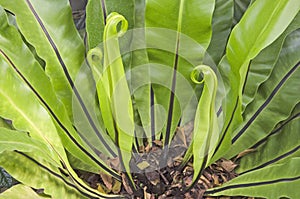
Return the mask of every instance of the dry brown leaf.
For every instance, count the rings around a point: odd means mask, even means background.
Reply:
[[[156,145],[161,147],[163,144],[161,140],[154,140],[153,143],[156,144]]]
[[[145,153],[143,152],[149,153],[152,147],[149,143],[145,148],[144,146],[144,150],[141,152]]]
[[[106,174],[102,172],[100,172],[100,175],[107,189],[110,191],[112,190],[113,184],[112,186],[113,180],[111,176]]]
[[[182,142],[185,147],[189,147],[187,145],[187,141],[185,133],[184,127],[177,127],[177,135],[176,133],[177,136]]]
[[[225,176],[222,174],[221,173],[221,177],[223,181],[222,184],[228,182],[229,179]]]
[[[193,122],[190,122],[184,126],[184,131],[186,136],[187,142],[191,143],[189,142],[191,142],[193,138],[193,134],[194,124]]]
[[[151,194],[146,191],[147,189],[147,187],[144,187],[143,191],[144,189],[144,199],[152,199],[151,195],[153,194]]]
[[[240,153],[235,157],[233,162],[235,162],[242,157],[248,154],[256,151],[256,149],[247,149],[245,150]]]
[[[205,187],[206,189],[210,188],[210,183],[208,179],[206,179],[203,175],[202,177],[201,175],[200,180]]]
[[[213,184],[218,186],[222,184],[219,182],[219,178],[215,173],[214,175],[213,173],[212,178],[214,182],[215,183]]]
[[[220,166],[228,172],[230,172],[234,170],[237,166],[237,164],[236,164],[230,160],[227,160],[223,158],[218,162],[218,166]]]
[[[111,167],[117,170],[120,170],[119,166],[120,168],[120,161],[118,157],[115,158],[113,158],[109,160]]]
[[[138,149],[140,153],[144,153],[145,151],[145,147],[143,146],[139,146]],[[148,145],[147,144],[147,146],[148,146]]]
[[[127,192],[129,194],[133,194],[133,191],[128,183],[127,179],[125,175],[125,174],[122,173],[122,181],[124,188]]]

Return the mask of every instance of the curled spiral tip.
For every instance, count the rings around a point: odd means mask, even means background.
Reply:
[[[204,65],[200,65],[200,66],[195,67],[192,72],[191,71],[190,77],[193,83],[200,84],[204,83],[203,72],[203,68],[202,66]],[[199,79],[201,76],[202,80],[200,82]]]
[[[203,77],[207,75],[213,76],[214,79],[216,79],[216,76],[214,72],[209,66],[205,65],[199,65],[197,66],[193,69],[193,70],[190,75],[191,80],[195,83],[197,84],[201,84],[204,83],[205,78]],[[197,80],[201,77],[202,78],[201,81]]]
[[[102,50],[98,47],[96,47],[88,51],[87,56],[87,60],[90,65],[97,65],[102,63],[103,55]]]
[[[123,36],[127,30],[128,28],[128,22],[125,18],[125,17],[116,12],[113,12],[109,14],[106,20],[107,24],[105,30],[106,28],[107,38],[113,36],[117,35],[119,37]],[[118,27],[118,25],[119,24],[122,26]]]

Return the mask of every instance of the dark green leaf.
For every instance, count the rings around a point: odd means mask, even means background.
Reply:
[[[300,72],[299,68],[300,64],[300,52],[299,47],[300,31],[295,31],[288,36],[284,44],[280,55],[278,61],[274,67],[271,75],[268,79],[259,89],[254,101],[248,107],[247,115],[245,115],[245,121],[233,134],[233,145],[227,155],[227,157],[231,157],[244,150],[250,147],[262,138],[268,135],[280,121],[287,119],[295,106],[299,101],[300,96],[297,91],[300,86],[300,82],[296,80],[300,78]]]

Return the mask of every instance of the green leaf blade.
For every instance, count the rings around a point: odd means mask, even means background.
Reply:
[[[75,156],[82,161],[87,163],[94,168],[103,169],[108,172],[112,172],[117,179],[119,176],[103,163],[90,149],[86,147],[74,128],[72,123],[63,104],[57,99],[55,92],[49,79],[39,64],[34,58],[31,52],[22,40],[20,34],[14,26],[9,25],[4,11],[2,9],[0,21],[2,25],[0,29],[0,39],[1,43],[0,47],[1,51],[1,66],[0,70],[4,72],[0,74],[6,75],[5,78],[1,78],[1,89],[4,98],[13,98],[5,103],[16,103],[25,108],[23,111],[29,109],[29,117],[35,117],[38,122],[36,123],[42,123],[41,119],[35,114],[30,112],[35,110],[42,111],[46,110],[45,115],[51,116],[51,123],[55,121],[55,128],[52,123],[50,127],[56,129],[51,131],[53,134],[52,139],[54,139],[55,135],[54,133],[58,132],[62,142],[68,151],[69,150]],[[32,104],[27,104],[27,101],[22,101],[23,97],[28,95],[30,96],[27,100],[32,99]],[[15,89],[10,90],[7,84],[12,81],[11,86],[16,85]],[[42,128],[47,128],[46,122],[45,124],[41,124]],[[9,106],[2,106],[8,110]],[[31,105],[36,108],[30,109]],[[59,142],[54,141],[55,144],[59,144]],[[30,123],[34,124],[35,120]],[[24,62],[28,63],[25,66]],[[10,108],[15,108],[12,105]]]
[[[291,23],[283,33],[269,46],[264,49],[253,59],[249,65],[248,73],[247,74],[247,78],[243,90],[243,110],[245,110],[245,107],[253,101],[254,96],[255,96],[260,85],[268,79],[272,71],[272,70],[278,59],[283,45],[285,40],[286,40],[287,36],[300,27],[300,13],[298,13]]]
[[[38,55],[46,62],[46,71],[50,78],[54,86],[57,95],[63,103],[68,111],[70,117],[72,118],[72,82],[76,76],[84,58],[84,48],[83,43],[78,33],[72,20],[71,9],[68,1],[61,1],[57,0],[53,1],[44,1],[42,5],[37,1],[32,0],[12,1],[7,1],[1,0],[0,5],[1,5],[15,14],[18,26],[28,42],[34,46]],[[72,49],[72,53],[70,53],[70,49]]]
[[[233,134],[233,146],[228,152],[226,156],[231,157],[244,150],[250,147],[262,138],[268,135],[280,121],[287,119],[290,115],[293,109],[299,101],[299,97],[297,89],[299,88],[299,81],[297,81],[300,73],[299,69],[300,63],[299,57],[300,53],[298,45],[299,45],[298,41],[300,37],[299,31],[294,31],[286,40],[280,56],[273,70],[271,75],[265,83],[259,89],[254,102],[250,104],[247,111],[247,115],[245,115],[245,120]],[[285,98],[284,105],[278,106],[283,103],[282,98]]]
[[[211,68],[202,64],[201,66],[197,66],[191,75],[192,79],[195,83],[199,83],[203,82],[204,86],[198,105],[196,112],[194,127],[193,138],[193,143],[192,145],[193,149],[194,163],[193,161],[194,170],[193,183],[197,180],[209,161],[216,146],[218,138],[219,133],[217,120],[217,116],[215,108],[215,102],[217,90],[217,78],[215,74]],[[197,73],[202,74],[203,78],[202,82],[197,81],[196,78]]]
[[[229,137],[239,125],[243,122],[242,113],[242,104],[243,98],[242,94],[250,61],[257,56],[259,52],[269,45],[277,38],[281,35],[298,13],[300,8],[300,2],[296,1],[277,0],[277,1],[270,0],[268,1],[255,1],[243,16],[243,17],[233,30],[230,36],[226,50],[228,62],[230,64],[229,68],[222,69],[220,70],[227,71],[226,74],[229,80],[229,92],[223,108],[226,110],[225,115],[225,122],[223,132],[223,137]],[[216,158],[222,157],[227,149],[222,149],[217,153]]]
[[[169,145],[170,141],[174,134],[177,126],[183,113],[182,109],[186,106],[184,102],[176,100],[176,94],[178,87],[177,79],[179,75],[183,75],[188,83],[189,81],[189,76],[194,67],[202,63],[205,49],[208,47],[211,37],[211,23],[215,1],[211,0],[192,1],[176,0],[171,3],[166,0],[161,1],[153,0],[148,0],[146,3],[145,23],[146,27],[146,36],[147,46],[152,49],[147,50],[150,63],[162,64],[167,67],[170,67],[172,71],[172,76],[169,74],[160,74],[166,83],[168,89],[155,85],[153,89],[157,103],[163,106],[167,112],[166,124],[162,130],[163,137],[165,146]],[[169,16],[162,17],[166,12]],[[187,119],[183,118],[185,123]]]
[[[299,104],[298,104],[289,118],[278,125],[274,129],[268,136],[260,140],[254,145],[250,148],[255,149],[255,152],[249,154],[240,159],[240,165],[237,172],[241,174],[247,173],[254,170],[260,169],[272,164],[277,164],[281,162],[286,161],[294,157],[298,157],[300,153],[299,133],[300,125],[300,108]]]
[[[300,175],[299,166],[300,160],[298,157],[292,159],[286,163],[270,166],[263,169],[254,171],[238,177],[234,179],[220,187],[206,191],[206,194],[216,196],[224,195],[233,196],[241,196],[239,195],[247,196],[269,198],[269,199],[276,198],[286,197],[291,198],[298,198],[298,193],[294,188],[300,186]],[[287,172],[281,172],[285,170]]]
[[[215,8],[212,20],[212,37],[209,46],[205,55],[204,59],[205,64],[209,64],[212,60],[214,65],[218,65],[221,59],[225,52],[226,46],[231,29],[231,28],[233,21],[233,3],[234,5],[233,0],[216,0]]]
[[[241,76],[241,82],[244,83],[248,65],[249,61],[253,58],[264,48],[269,45],[285,30],[288,25],[294,18],[298,12],[300,8],[300,2],[295,0],[293,1],[281,0],[273,1],[256,1],[247,11],[240,22],[233,30],[228,42],[227,51],[227,55],[229,62],[236,73],[238,72]],[[240,87],[239,92],[241,92],[242,87],[243,83],[238,87]],[[252,35],[246,38],[245,39],[244,35]],[[250,34],[251,31],[254,34]]]
[[[25,133],[23,132],[19,132],[15,130],[11,130],[3,128],[0,128],[0,153],[4,152],[5,151],[13,151],[15,150],[25,152],[31,152],[42,158],[52,164],[57,166],[61,166],[59,162],[53,158],[53,150],[51,150],[47,144],[31,138]]]
[[[31,186],[37,189],[43,188],[45,191],[45,193],[50,195],[54,198],[58,198],[62,196],[62,195],[67,196],[70,198],[86,198],[77,191],[75,186],[69,181],[64,179],[58,170],[58,169],[50,166],[45,163],[38,162],[26,155],[22,153],[12,152],[6,152],[1,155],[0,159],[0,163],[10,174],[21,182],[26,185]],[[10,161],[7,161],[6,158],[10,158]]]
[[[8,199],[6,198],[15,199],[26,198],[37,199],[41,199],[50,198],[52,197],[38,195],[33,189],[25,185],[19,184],[18,184],[7,190],[3,193],[0,194],[0,199]]]

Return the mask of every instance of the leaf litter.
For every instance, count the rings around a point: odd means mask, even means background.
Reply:
[[[124,174],[122,174],[122,182],[118,182],[111,177],[104,173],[96,174],[91,174],[86,176],[80,171],[80,177],[86,181],[90,186],[99,190],[100,192],[118,194],[122,195],[128,198],[137,199],[215,199],[255,199],[250,197],[211,197],[205,195],[205,190],[219,186],[238,176],[237,175],[234,170],[238,165],[233,161],[222,158],[209,166],[204,170],[202,175],[197,183],[189,190],[189,185],[192,185],[193,173],[192,159],[182,169],[181,166],[184,154],[188,147],[191,140],[192,134],[193,124],[190,123],[183,127],[178,128],[171,144],[168,156],[167,165],[161,169],[160,164],[160,158],[163,151],[162,143],[160,140],[156,140],[152,143],[139,148],[139,153],[135,155],[131,162],[131,168],[136,172],[132,173],[134,182],[138,190],[133,190],[130,186]],[[119,168],[119,161],[117,157],[108,161],[113,168]],[[246,151],[243,153],[238,155],[235,160],[239,158],[252,151]]]

